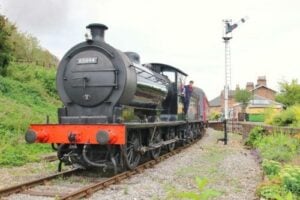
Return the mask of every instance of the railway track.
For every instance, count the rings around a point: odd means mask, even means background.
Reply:
[[[22,192],[38,185],[43,185],[50,181],[59,177],[66,177],[71,175],[80,170],[75,168],[70,170],[62,172],[61,172],[48,176],[34,180],[17,185],[6,188],[0,190],[0,198],[11,195],[11,194],[20,193]]]
[[[63,172],[58,173],[45,177],[14,186],[0,190],[0,199],[4,198],[10,195],[18,193],[30,195],[35,196],[40,196],[51,197],[62,200],[79,199],[90,196],[94,193],[98,191],[108,187],[111,185],[116,184],[136,174],[142,173],[145,169],[151,168],[162,161],[174,155],[179,153],[183,150],[200,140],[195,140],[189,144],[178,148],[159,157],[157,159],[148,161],[140,165],[133,170],[129,171],[126,171],[109,178],[102,178],[102,179],[89,184],[88,185],[67,193],[64,191],[63,193],[50,191],[45,192],[29,191],[34,187],[40,185],[44,185],[51,181],[60,177],[67,177],[72,175],[79,171],[79,169],[74,169]]]

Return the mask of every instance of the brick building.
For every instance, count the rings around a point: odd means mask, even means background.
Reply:
[[[282,110],[282,104],[275,102],[276,91],[268,87],[267,86],[266,76],[259,76],[256,85],[252,82],[247,82],[246,88],[251,94],[252,98],[249,103],[246,109],[246,113],[253,114],[259,114],[263,113],[266,108],[272,108],[278,110]],[[210,113],[224,113],[224,90],[222,90],[219,96],[213,99],[209,102],[210,108]],[[234,96],[236,90],[230,90],[229,94],[228,103],[230,112],[229,114],[230,118],[236,118],[241,111],[241,104],[235,101]],[[235,89],[239,89],[238,85]]]
[[[210,101],[209,102],[209,112],[212,113],[223,113],[224,107],[224,90],[222,90],[219,96],[215,98]],[[230,90],[228,96],[228,101],[229,109],[231,106],[232,108],[235,103],[236,105],[235,99],[234,101],[235,90]]]
[[[248,82],[246,85],[246,89],[254,95],[259,95],[257,96],[263,97],[267,99],[273,100],[274,101],[275,99],[276,91],[272,90],[272,89],[267,87],[267,83],[266,78],[265,76],[259,76],[257,80],[257,83],[255,87],[253,82]]]

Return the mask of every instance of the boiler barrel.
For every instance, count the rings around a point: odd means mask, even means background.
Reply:
[[[136,64],[134,64],[135,70],[136,68],[137,78],[137,88],[134,97],[130,103],[129,105],[134,107],[152,109],[156,108],[160,109],[161,107],[162,102],[164,101],[167,96],[168,92],[168,86],[170,83],[167,77],[166,77],[151,70],[144,66]]]

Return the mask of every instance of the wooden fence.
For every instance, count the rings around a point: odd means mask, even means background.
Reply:
[[[29,60],[21,59],[17,59],[11,62],[13,62],[23,64],[32,64],[40,66],[43,66],[45,68],[50,68],[54,67],[53,68],[57,67],[57,64],[50,63],[42,61],[35,60],[37,61]]]

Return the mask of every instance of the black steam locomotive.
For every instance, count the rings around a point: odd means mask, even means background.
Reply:
[[[188,112],[183,112],[185,98],[182,94],[187,74],[173,66],[157,63],[140,64],[139,55],[133,52],[122,52],[104,41],[104,33],[107,28],[104,24],[91,24],[87,26],[91,31],[92,38],[78,44],[69,50],[62,59],[58,67],[56,83],[59,96],[64,104],[63,108],[58,109],[59,124],[31,124],[27,132],[25,138],[28,143],[43,143],[58,144],[58,157],[61,162],[67,165],[76,165],[84,168],[99,167],[104,169],[111,168],[116,172],[125,169],[134,169],[138,164],[144,154],[156,158],[160,155],[162,148],[172,151],[177,145],[183,144],[203,135],[208,107],[208,102],[204,92],[199,88],[194,87],[191,94]]]

